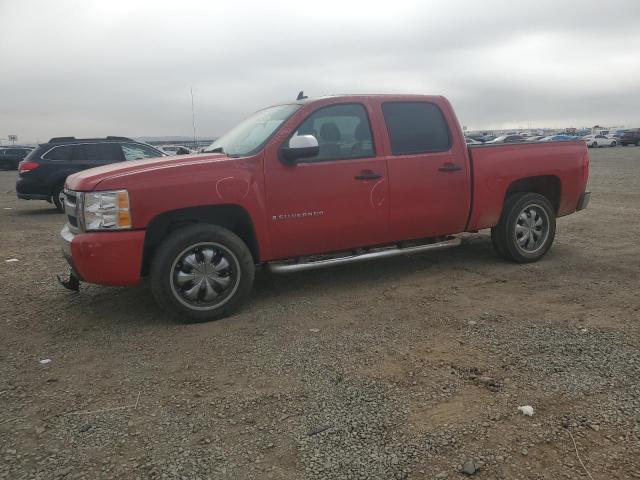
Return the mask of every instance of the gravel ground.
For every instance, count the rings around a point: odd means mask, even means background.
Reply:
[[[640,478],[640,281],[640,148],[622,147],[592,151],[591,177],[592,203],[586,211],[559,220],[555,246],[542,262],[521,267],[495,258],[487,231],[465,236],[464,245],[455,250],[284,276],[258,273],[252,302],[233,318],[201,325],[178,325],[156,307],[146,285],[131,290],[84,285],[76,295],[56,285],[55,274],[67,271],[56,240],[63,218],[44,202],[17,201],[14,191],[15,172],[0,172],[0,232],[2,285],[0,353],[0,478],[254,479],[457,479],[469,474],[481,479],[582,479],[615,479]],[[536,414],[528,418],[517,411],[520,405],[533,405]]]

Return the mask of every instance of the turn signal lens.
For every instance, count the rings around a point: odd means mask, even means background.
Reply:
[[[118,224],[119,228],[131,228],[131,221],[130,212],[128,211],[119,211],[118,214]]]
[[[129,210],[129,200],[128,193],[125,191],[118,191],[117,194],[118,204],[118,208],[122,210]]]

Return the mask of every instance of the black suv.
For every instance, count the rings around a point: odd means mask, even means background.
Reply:
[[[624,132],[618,141],[624,146],[626,146],[631,144],[635,144],[636,146],[640,146],[640,129],[632,129]]]
[[[30,153],[32,149],[28,148],[20,147],[0,147],[0,170],[14,170],[18,168],[18,163],[26,157]]]
[[[26,157],[19,165],[19,177],[16,183],[16,192],[19,199],[35,199],[53,202],[60,212],[64,211],[64,197],[63,188],[67,176],[82,170],[122,161],[168,156],[165,153],[149,145],[124,137],[107,136],[106,138],[77,139],[73,137],[65,137],[53,138],[47,143],[41,144]]]

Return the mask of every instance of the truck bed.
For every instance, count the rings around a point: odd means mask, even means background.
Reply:
[[[581,141],[565,142],[524,143],[468,146],[468,152],[472,173],[472,208],[467,227],[469,231],[492,227],[498,223],[506,195],[510,188],[517,188],[512,179],[539,177],[546,180],[552,177],[560,190],[556,207],[558,216],[568,215],[576,210],[578,200],[585,189],[588,170],[588,156],[586,144]]]

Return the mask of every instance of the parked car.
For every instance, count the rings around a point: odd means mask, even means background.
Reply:
[[[563,134],[559,134],[561,135],[557,135],[547,136],[542,138],[538,140],[539,142],[562,141],[573,141],[578,140],[578,138],[574,136],[565,135]]]
[[[617,140],[619,140],[626,131],[627,130],[619,129],[617,130],[611,131],[608,135],[608,137],[613,138],[614,138]]]
[[[526,138],[526,141],[529,142],[535,142],[539,141],[544,138],[546,138],[545,136],[541,135],[537,135],[535,136],[531,136]]]
[[[51,201],[60,212],[64,211],[63,199],[64,201],[63,189],[64,183],[68,175],[90,168],[128,160],[135,160],[167,156],[163,152],[149,145],[123,137],[109,136],[105,138],[78,139],[74,137],[63,137],[53,138],[46,143],[41,144],[28,155],[19,165],[19,177],[16,183],[16,192],[19,199],[29,200],[33,199]]]
[[[161,150],[169,155],[182,155],[195,153],[194,151],[185,146],[177,145],[164,145],[160,147]]]
[[[484,143],[468,137],[465,139],[467,145],[481,145]]]
[[[14,170],[18,168],[18,163],[26,157],[30,153],[32,149],[21,147],[0,147],[0,170]]]
[[[452,248],[462,242],[452,234],[491,228],[493,245],[500,256],[519,263],[536,262],[547,253],[554,239],[557,218],[585,208],[591,195],[585,191],[588,174],[588,153],[584,142],[541,144],[494,144],[479,148],[468,148],[451,104],[441,96],[403,95],[362,95],[303,99],[262,109],[216,140],[204,155],[166,158],[108,166],[71,175],[66,183],[66,224],[61,232],[63,251],[73,270],[65,286],[77,290],[80,281],[109,285],[134,285],[149,275],[151,289],[159,305],[194,322],[224,317],[241,305],[251,291],[256,264],[278,274],[379,258]]]
[[[632,145],[640,146],[640,129],[630,129],[625,132],[620,138],[620,142],[623,146]]]
[[[525,137],[521,135],[514,134],[512,135],[502,135],[497,137],[490,141],[486,142],[490,144],[511,143],[519,143],[525,141]]]
[[[589,148],[595,148],[607,146],[611,147],[615,147],[617,144],[617,139],[613,138],[603,135],[589,135],[581,138],[584,140]]]

